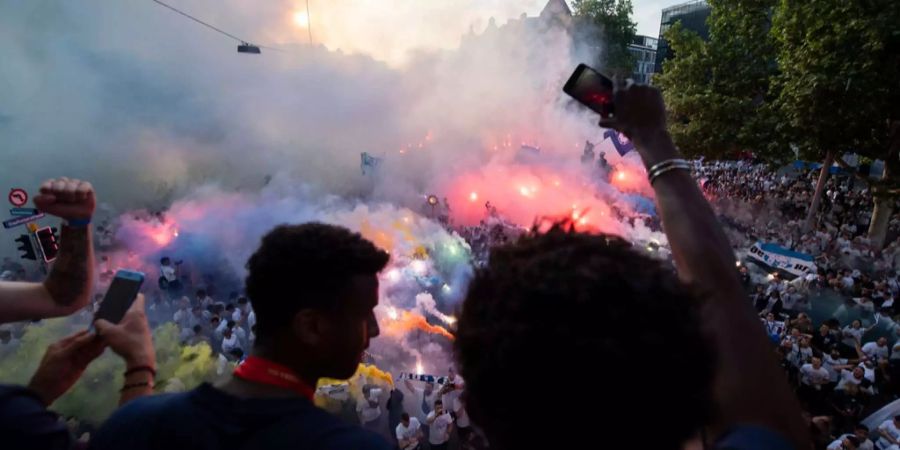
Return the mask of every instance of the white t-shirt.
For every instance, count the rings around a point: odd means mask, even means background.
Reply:
[[[215,303],[214,299],[213,299],[207,295],[203,298],[199,300],[199,305],[200,305],[202,309],[206,310],[210,307],[214,305]]]
[[[829,371],[822,367],[815,369],[812,364],[804,364],[800,369],[800,379],[803,384],[814,387],[816,389],[820,389],[822,384],[827,383],[830,379]]]
[[[859,438],[852,434],[843,434],[836,440],[829,444],[826,450],[842,450],[844,449],[842,441],[847,437],[851,436]],[[859,450],[874,450],[874,445],[871,440],[867,439],[867,440],[861,443],[857,448]]]
[[[861,349],[863,353],[871,359],[877,360],[882,359],[886,359],[888,356],[888,349],[887,345],[883,346],[879,346],[876,342],[869,342],[864,344]]]
[[[874,368],[870,368],[865,365],[865,363],[859,363],[858,367],[862,368],[864,371],[864,378],[867,379],[873,383],[875,382],[875,370]]]
[[[238,327],[235,327],[232,329],[233,335],[237,336],[240,342],[246,342],[246,337],[247,339],[246,333],[242,328]]]
[[[859,450],[874,450],[874,444],[871,440],[867,438],[865,441],[861,442],[859,446],[856,448]],[[840,439],[842,439],[850,436],[859,437],[849,433],[841,436],[840,435]]]
[[[251,309],[248,315],[247,322],[248,328],[251,329],[255,326],[256,322],[256,317],[255,313],[256,312]]]
[[[844,328],[842,333],[844,337],[843,343],[850,346],[855,346],[857,342],[861,342],[862,337],[865,333],[865,329],[861,327],[862,328],[855,329],[848,325]]]
[[[888,434],[896,440],[900,440],[900,430],[895,425],[893,419],[888,419],[881,424],[878,429],[878,432]],[[878,441],[878,446],[884,449],[890,448],[893,444],[889,441],[883,437],[880,437]]]
[[[395,431],[397,440],[399,441],[404,440],[412,440],[409,445],[403,448],[403,450],[413,449],[418,446],[418,440],[417,436],[421,426],[420,422],[414,417],[410,417],[410,422],[408,427],[404,426],[402,422],[397,426]]]
[[[433,445],[440,445],[449,441],[449,428],[452,424],[453,420],[449,413],[445,411],[441,415],[436,417],[434,410],[427,415],[426,421],[434,420],[429,426],[429,442]]]
[[[227,327],[227,321],[223,320],[220,320],[219,324],[217,327],[215,331],[221,335]]]
[[[801,297],[797,294],[784,294],[781,299],[783,303],[783,308],[792,311],[796,309],[796,306]]]
[[[233,349],[240,348],[242,349],[240,342],[236,334],[232,333],[231,337],[224,337],[222,343],[222,351],[227,354],[231,352]]]
[[[862,379],[856,379],[853,375],[852,371],[845,369],[841,371],[840,377],[840,381],[835,389],[842,390],[846,384],[852,384],[859,385],[862,381]]]
[[[362,424],[368,423],[378,419],[381,415],[381,411],[380,404],[376,403],[373,407],[368,401],[364,401],[358,405],[357,409],[360,414]]]
[[[842,278],[842,284],[845,289],[851,289],[854,285],[855,280],[851,277],[846,277]]]
[[[182,328],[187,328],[191,316],[191,312],[186,309],[179,309],[174,313],[173,317],[173,321],[177,324]]]
[[[160,271],[162,275],[167,281],[171,282],[177,280],[176,272],[174,268],[170,266],[161,266]]]
[[[830,355],[825,355],[823,358],[823,366],[829,373],[829,378],[832,383],[836,383],[839,378],[839,372],[833,366],[838,366],[847,365],[849,359],[843,358],[839,358],[835,359]]]
[[[806,363],[810,361],[813,355],[812,347],[803,348],[796,344],[794,344],[791,352],[789,355],[789,360],[794,366],[799,367]]]
[[[459,375],[455,375],[455,378],[451,381],[447,380],[449,384],[451,382],[455,384],[456,388],[444,394],[441,399],[442,403],[446,409],[454,409],[455,400],[458,399],[462,392],[462,388],[464,381]]]
[[[237,323],[240,323],[242,316],[242,311],[239,309],[235,309],[233,313],[232,312],[231,320],[232,320]]]

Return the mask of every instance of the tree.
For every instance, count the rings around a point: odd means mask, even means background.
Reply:
[[[709,42],[704,42],[697,34],[685,29],[678,22],[667,31],[666,38],[675,56],[664,63],[664,71],[653,80],[663,91],[670,114],[670,128],[675,141],[682,151],[691,156],[728,157],[743,152],[750,152],[780,161],[786,159],[789,153],[776,135],[777,111],[772,106],[773,95],[771,81],[776,73],[774,40],[770,36],[770,12],[776,0],[739,1],[735,0],[710,0],[711,12],[708,21],[710,32]]]
[[[897,26],[900,21],[900,3],[893,0],[846,1],[842,0],[780,0],[774,16],[772,32],[779,48],[778,107],[785,120],[782,128],[788,132],[804,157],[826,160],[807,219],[807,228],[811,227],[818,212],[819,201],[831,160],[844,152],[852,151],[873,159],[877,158],[886,161],[884,176],[880,181],[871,183],[876,200],[869,236],[875,248],[883,246],[888,220],[893,208],[893,198],[899,187],[900,166],[897,125],[900,120],[900,62]]]
[[[605,45],[605,53],[601,61],[605,71],[612,75],[630,76],[633,72],[635,61],[627,46],[634,41],[637,34],[636,29],[636,23],[631,20],[633,9],[631,0],[573,0],[574,16],[588,19],[598,27],[600,33],[599,37]]]

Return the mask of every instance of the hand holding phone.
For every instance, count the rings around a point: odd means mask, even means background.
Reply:
[[[95,322],[94,326],[99,337],[117,354],[125,360],[127,368],[140,367],[148,367],[155,368],[156,363],[150,328],[146,316],[144,306],[144,298],[142,294],[138,294],[136,299],[119,323],[115,325],[103,319],[99,319]]]
[[[134,271],[124,270],[119,270],[116,274],[103,300],[99,309],[95,315],[94,320],[103,319],[115,325],[120,322],[136,298],[138,294],[145,277],[143,273]]]
[[[605,119],[613,117],[615,113],[615,99],[614,84],[612,80],[584,64],[579,64],[574,72],[564,86],[563,91],[581,103],[599,114]]]

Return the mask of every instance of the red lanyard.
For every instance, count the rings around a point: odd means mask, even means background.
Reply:
[[[314,394],[314,389],[298,377],[291,369],[268,360],[254,356],[249,356],[235,368],[234,375],[247,381],[270,385],[290,390],[312,401]]]

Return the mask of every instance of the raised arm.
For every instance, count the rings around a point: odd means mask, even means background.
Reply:
[[[717,351],[718,363],[715,392],[718,413],[710,430],[713,436],[719,436],[736,425],[745,424],[761,425],[781,433],[799,449],[809,448],[809,437],[801,415],[801,410],[790,389],[783,373],[771,358],[771,346],[741,286],[732,249],[711,208],[688,170],[669,170],[656,178],[653,185],[664,229],[671,247],[680,278],[698,289],[702,296],[702,311],[709,335]],[[664,104],[660,92],[653,87],[634,85],[616,92],[616,122],[606,121],[600,125],[615,127],[631,138],[648,168],[665,161],[681,158],[666,129]]]
[[[96,203],[93,188],[88,182],[65,178],[47,181],[40,187],[40,194],[34,198],[35,206],[44,213],[62,218],[66,222],[62,225],[58,255],[47,278],[41,283],[11,282],[0,282],[0,323],[63,316],[71,314],[88,305],[91,294],[94,266],[90,222]]]

